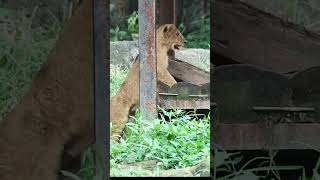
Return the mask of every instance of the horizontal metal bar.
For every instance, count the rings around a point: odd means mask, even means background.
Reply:
[[[255,106],[251,108],[256,111],[315,111],[315,108],[311,107],[275,107],[259,106]]]
[[[178,96],[178,94],[170,93],[158,93],[159,95],[168,96]]]
[[[179,96],[179,94],[173,93],[158,93],[159,95],[168,96]],[[190,97],[210,97],[207,95],[187,95]]]
[[[187,116],[205,116],[207,114],[190,114]]]
[[[189,97],[210,97],[207,95],[189,95]]]

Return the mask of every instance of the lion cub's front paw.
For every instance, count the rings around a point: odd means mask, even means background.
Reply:
[[[178,83],[174,80],[169,83],[168,84],[168,85],[170,88],[176,84]]]

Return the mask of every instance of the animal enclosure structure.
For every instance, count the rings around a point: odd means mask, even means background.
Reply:
[[[143,118],[145,119],[150,119],[155,117],[157,104],[165,109],[179,108],[182,109],[210,109],[209,90],[209,85],[210,77],[209,73],[194,66],[174,58],[174,52],[170,52],[171,57],[169,60],[169,71],[174,77],[183,82],[178,82],[173,88],[165,87],[167,86],[159,83],[160,91],[157,97],[156,78],[155,39],[155,1],[150,0],[139,1],[139,45],[140,67],[140,106]],[[161,1],[160,6],[160,24],[175,23],[175,0],[167,0],[165,1]],[[153,117],[149,115],[153,113]]]
[[[200,108],[203,109],[209,109],[209,73],[194,66],[176,59],[173,57],[169,60],[169,71],[175,78],[185,82],[177,84],[173,89],[160,84],[160,91],[157,95],[156,71],[155,36],[155,0],[139,0],[139,39],[140,79],[140,104],[142,116],[146,119],[155,119],[157,104],[162,108],[169,109],[175,108],[190,109]],[[106,179],[109,169],[107,161],[109,155],[108,140],[106,134],[110,134],[105,121],[109,116],[109,110],[106,105],[107,96],[109,89],[106,78],[106,74],[109,70],[104,61],[107,57],[107,51],[104,37],[105,31],[105,21],[107,17],[105,13],[103,0],[94,0],[94,28],[95,76],[95,129],[97,150],[96,161],[96,174]],[[165,0],[160,2],[160,24],[175,23],[175,0]],[[174,56],[174,52],[170,54]],[[169,13],[167,12],[169,8]]]
[[[213,7],[214,15],[212,29],[216,41],[213,48],[215,69],[212,75],[212,89],[211,94],[218,107],[215,125],[215,134],[213,142],[225,149],[230,150],[277,149],[309,149],[310,147],[319,148],[320,123],[320,87],[318,82],[320,78],[320,35],[310,31],[298,25],[286,21],[240,1],[217,0]]]
[[[109,92],[109,84],[106,79],[109,69],[106,62],[107,52],[107,48],[105,35],[107,31],[106,25],[107,15],[106,6],[106,1],[102,0],[93,0],[93,14],[94,22],[93,20],[94,48],[94,109],[95,129],[96,153],[95,157],[96,165],[96,173],[97,179],[107,179],[109,176],[109,166],[108,159],[110,152],[108,136],[106,135],[110,134],[110,129],[108,125],[107,120],[109,116],[109,109],[107,105],[107,100]]]

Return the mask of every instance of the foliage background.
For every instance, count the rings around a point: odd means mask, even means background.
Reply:
[[[207,0],[195,1],[180,0],[176,0],[176,13],[177,25],[182,33],[185,37],[188,42],[185,47],[194,48],[201,48],[210,49],[210,7],[211,1]],[[132,37],[132,34],[136,34],[138,31],[138,16],[137,9],[138,11],[137,1],[119,0],[121,1],[113,1],[111,15],[111,41],[128,40],[133,40],[137,38],[136,36]],[[157,6],[156,17],[159,17],[159,11],[159,6]],[[159,18],[155,20],[159,23]],[[130,7],[126,7],[126,5]]]

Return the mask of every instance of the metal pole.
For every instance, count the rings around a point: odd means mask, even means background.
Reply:
[[[140,103],[141,113],[143,120],[152,120],[156,118],[157,106],[156,108],[157,102],[156,96],[157,94],[156,70],[156,55],[155,22],[155,0],[139,0],[139,47],[140,69]]]
[[[94,107],[95,115],[94,113],[95,125],[95,150],[96,170],[96,174],[97,180],[106,180],[109,176],[109,167],[108,158],[110,153],[109,146],[109,140],[108,135],[110,130],[107,118],[109,114],[109,109],[107,105],[108,96],[109,92],[109,84],[106,79],[107,75],[108,69],[106,61],[107,53],[106,46],[107,48],[106,39],[106,35],[107,9],[106,0],[93,0],[93,36],[94,40],[93,44],[94,54],[94,94]]]

